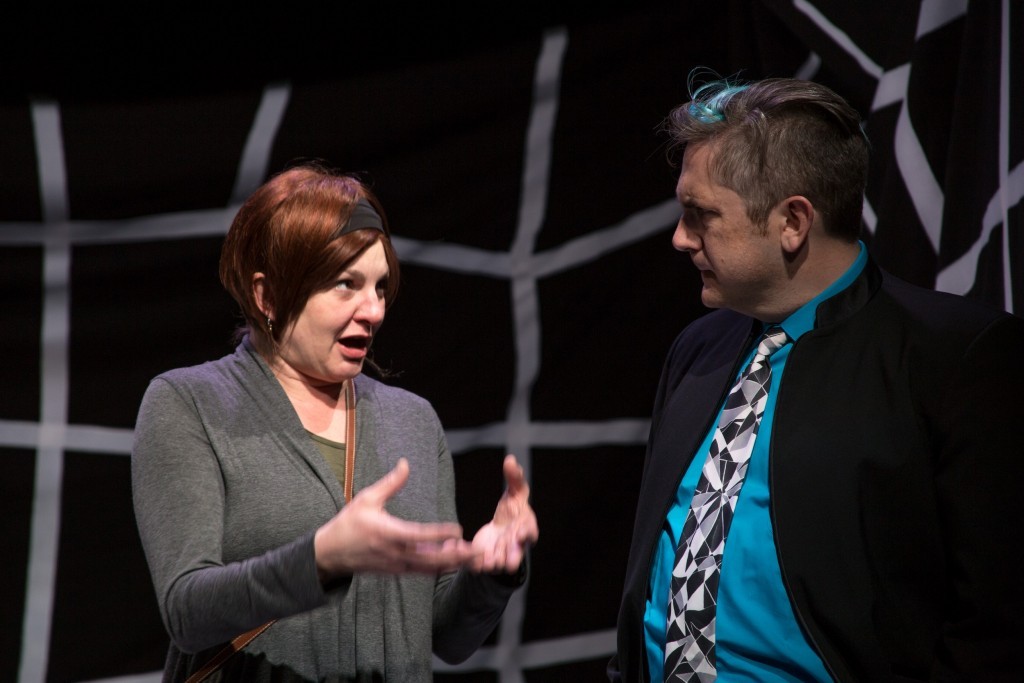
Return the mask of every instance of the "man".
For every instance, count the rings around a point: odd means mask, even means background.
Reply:
[[[1024,474],[1024,449],[1020,435],[1024,385],[1024,319],[966,299],[912,286],[879,270],[858,240],[869,153],[857,113],[833,91],[809,81],[770,79],[750,84],[710,83],[672,113],[666,124],[684,155],[677,190],[683,213],[671,241],[701,271],[703,303],[714,310],[685,328],[670,350],[658,388],[618,623],[618,648],[607,669],[611,681],[913,681],[1022,681],[1024,521],[1019,500]]]

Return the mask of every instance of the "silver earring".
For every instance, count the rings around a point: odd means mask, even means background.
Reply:
[[[273,335],[273,326],[271,318],[268,315],[266,319],[269,333]]]

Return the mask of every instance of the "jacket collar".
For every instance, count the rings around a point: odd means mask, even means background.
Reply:
[[[869,255],[865,268],[851,285],[835,295],[824,301],[817,307],[815,329],[819,329],[833,325],[851,316],[864,307],[875,295],[881,287],[883,279],[882,271]]]

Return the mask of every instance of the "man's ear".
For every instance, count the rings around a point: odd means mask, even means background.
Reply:
[[[813,205],[805,196],[795,195],[787,198],[778,205],[779,218],[782,223],[780,235],[781,246],[785,252],[791,255],[795,254],[803,248],[815,220],[815,210]]]
[[[266,276],[261,272],[257,272],[253,274],[251,283],[253,295],[257,306],[264,316],[270,319],[274,318],[274,312],[266,293]]]

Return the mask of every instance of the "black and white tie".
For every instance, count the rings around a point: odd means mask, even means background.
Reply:
[[[681,534],[672,575],[666,639],[664,681],[714,682],[717,676],[715,652],[716,607],[720,568],[726,539],[767,399],[771,378],[770,356],[787,342],[787,336],[780,327],[771,327],[762,336],[752,361],[728,395],[693,497]]]

